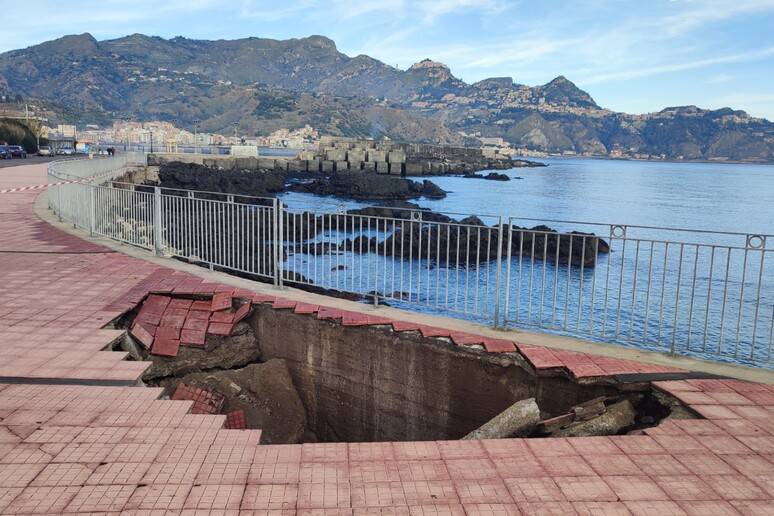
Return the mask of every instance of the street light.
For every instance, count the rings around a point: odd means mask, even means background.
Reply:
[[[198,126],[200,122],[200,120],[195,118],[194,123],[194,154],[198,154],[198,145],[197,138]]]

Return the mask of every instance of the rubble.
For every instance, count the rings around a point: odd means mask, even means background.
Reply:
[[[462,438],[464,440],[493,439],[527,435],[532,431],[540,419],[540,410],[534,398],[530,398],[515,403],[477,429]]]

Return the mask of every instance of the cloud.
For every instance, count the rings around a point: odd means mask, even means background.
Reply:
[[[721,64],[726,64],[760,60],[774,55],[774,47],[770,47],[762,50],[758,50],[749,52],[707,58],[686,62],[678,62],[647,67],[630,69],[598,74],[590,77],[584,78],[581,82],[584,84],[594,84],[613,81],[627,80],[681,71],[701,68]]]

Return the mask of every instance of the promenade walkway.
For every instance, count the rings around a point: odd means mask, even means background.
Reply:
[[[126,255],[58,230],[36,216],[33,207],[38,192],[0,194],[0,514],[70,513],[153,514],[441,514],[774,514],[774,386],[724,379],[655,381],[654,386],[679,398],[706,419],[668,421],[639,435],[604,437],[421,442],[259,445],[260,430],[224,430],[225,416],[190,414],[193,402],[160,400],[161,390],[136,384],[148,364],[125,360],[124,353],[105,351],[123,332],[101,328],[153,291],[203,293],[230,290],[234,287]],[[282,309],[342,320],[343,325],[391,324],[396,331],[419,331],[427,337],[447,336],[459,345],[482,344],[491,352],[520,352],[535,369],[562,369],[574,379],[625,374],[682,374],[679,369],[583,353],[563,351],[371,315],[354,310],[330,309],[238,288],[234,293]],[[0,189],[45,183],[44,165],[0,168]]]

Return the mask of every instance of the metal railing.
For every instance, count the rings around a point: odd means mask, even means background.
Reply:
[[[97,234],[164,254],[282,284],[289,283],[358,294],[372,301],[431,312],[450,314],[501,327],[534,328],[665,352],[771,368],[774,330],[774,241],[772,235],[706,231],[644,226],[595,224],[573,221],[542,221],[497,216],[461,217],[457,214],[377,207],[351,211],[290,208],[277,199],[139,186],[109,181],[120,175],[103,164],[102,184],[78,182],[50,189],[50,205],[64,219]]]

